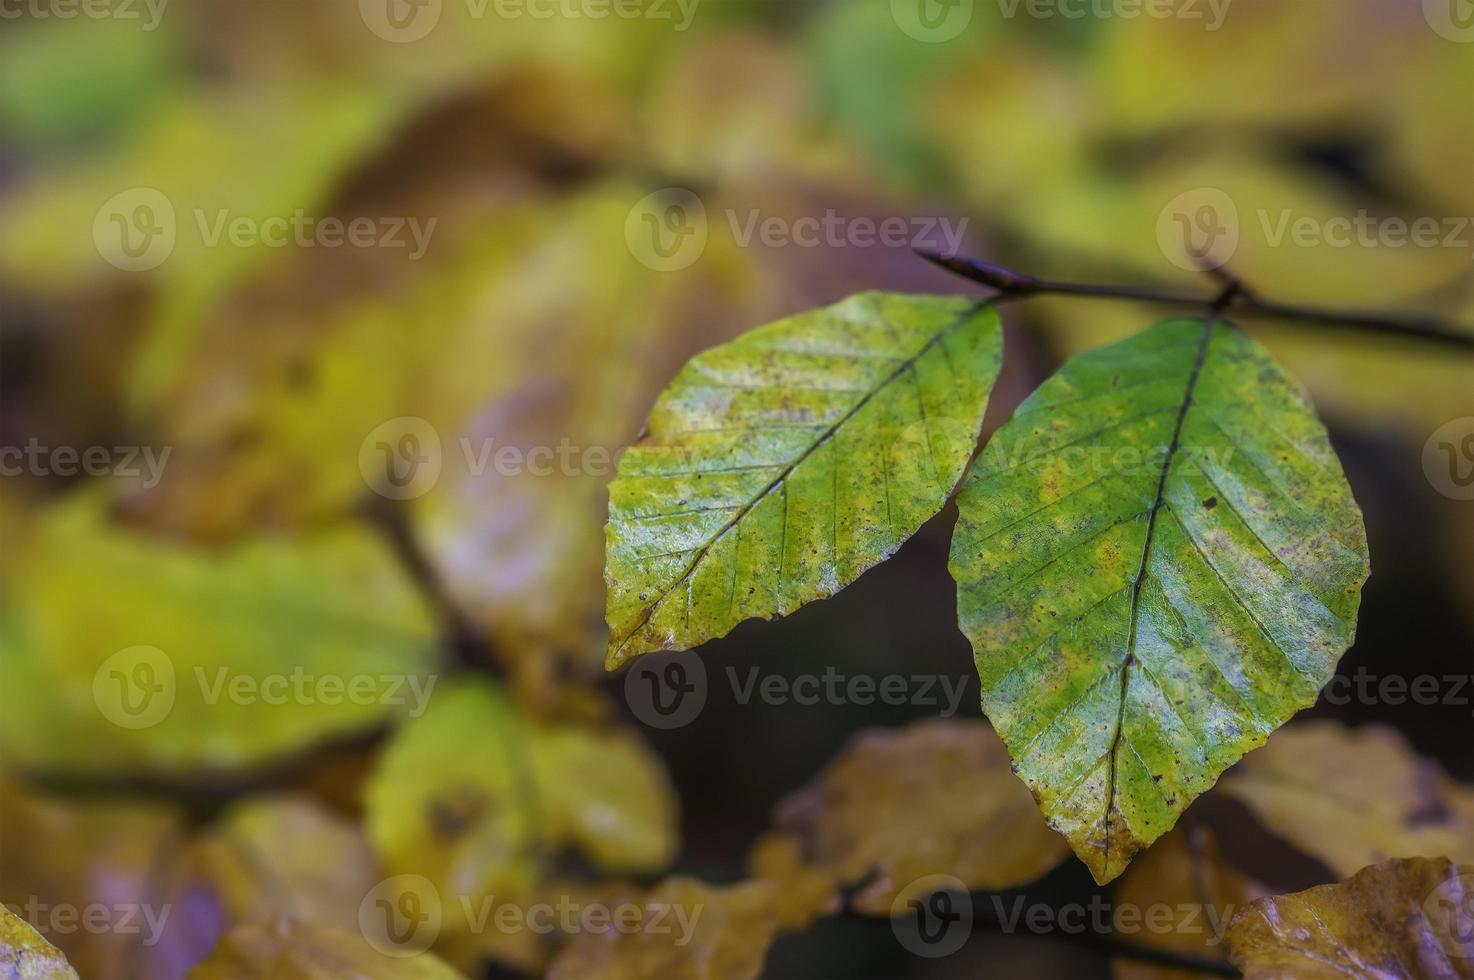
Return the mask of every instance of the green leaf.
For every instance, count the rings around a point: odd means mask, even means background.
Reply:
[[[1184,808],[1228,767],[1315,698],[1353,637],[1356,609],[1369,566],[1362,520],[1324,430],[1301,391],[1254,341],[1226,325],[1174,318],[1113,346],[1079,355],[1025,401],[979,459],[962,490],[950,566],[958,585],[959,622],[975,649],[985,709],[1046,815],[1102,883],[1118,876],[1134,853],[1168,831]]]
[[[948,498],[972,453],[1003,350],[997,311],[959,298],[867,293],[765,326],[692,359],[657,401],[642,439],[623,456],[610,491],[610,516],[606,531],[607,619],[611,630],[606,665],[610,670],[642,652],[693,647],[726,633],[745,618],[785,615],[810,601],[832,595],[896,551]]]

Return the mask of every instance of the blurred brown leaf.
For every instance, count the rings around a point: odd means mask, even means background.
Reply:
[[[860,885],[849,904],[862,915],[891,916],[894,902],[918,879],[939,873],[958,878],[971,889],[1000,890],[1029,884],[1060,862],[1070,852],[1063,838],[1049,829],[1033,798],[1011,770],[1006,748],[986,723],[938,718],[895,730],[873,730],[861,733],[815,783],[781,801],[777,813],[777,833],[798,839],[804,865],[792,868],[778,862],[779,883],[823,868],[837,885]],[[776,845],[764,841],[758,853],[758,866],[774,866]],[[801,894],[813,894],[812,884],[801,878],[792,886]]]
[[[1207,829],[1192,823],[1180,826],[1135,859],[1115,894],[1116,929],[1135,942],[1174,953],[1227,963],[1227,949],[1221,944],[1233,915],[1266,893],[1262,887],[1229,866],[1213,836]],[[1195,980],[1209,975],[1118,956],[1110,963],[1114,980]],[[1179,917],[1170,930],[1141,929],[1139,925],[1155,908],[1174,909]],[[1137,927],[1127,929],[1119,911],[1128,908]]]
[[[728,886],[712,886],[688,877],[672,877],[641,897],[635,906],[640,916],[598,931],[585,931],[576,936],[552,964],[547,975],[550,980],[582,980],[593,976],[606,980],[643,980],[650,977],[679,977],[688,980],[756,980],[776,929],[777,919],[771,886],[754,881]]]

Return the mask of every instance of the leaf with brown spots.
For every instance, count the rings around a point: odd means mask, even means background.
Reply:
[[[1181,812],[1233,763],[1314,700],[1352,639],[1368,558],[1362,519],[1325,432],[1302,391],[1253,340],[1219,321],[1171,319],[1115,345],[1076,356],[1026,400],[980,456],[961,491],[950,566],[958,585],[959,621],[976,654],[984,708],[1044,812],[1102,884],[1122,873],[1133,854],[1171,829]]]
[[[787,615],[809,602],[832,595],[887,558],[947,501],[972,454],[1003,353],[997,310],[960,298],[866,292],[752,331],[691,360],[654,405],[645,434],[622,458],[611,491],[606,540],[607,619],[610,629],[606,666],[611,669],[644,652],[688,649],[727,633],[742,620]]]
[[[1418,756],[1398,732],[1378,724],[1352,729],[1330,720],[1296,724],[1276,734],[1265,747],[1249,755],[1223,782],[1221,791],[1243,802],[1270,830],[1341,875],[1348,875],[1365,866],[1395,857],[1448,857],[1458,862],[1474,864],[1474,788],[1451,779],[1431,760]]]
[[[1394,860],[1364,869],[1346,881],[1293,894],[1260,899],[1234,919],[1227,936],[1233,962],[1243,970],[1246,980],[1400,980],[1467,980],[1474,977],[1474,866],[1457,864],[1445,858]]]
[[[801,887],[813,914],[828,910],[814,889],[814,872],[826,873],[835,887],[861,885],[850,905],[863,915],[890,916],[895,899],[917,880],[936,873],[953,876],[972,889],[999,890],[1022,886],[1042,876],[1066,856],[1065,845],[1044,824],[1034,803],[1012,775],[1004,747],[985,723],[939,718],[895,730],[864,731],[815,783],[779,804],[778,839],[797,840],[802,863],[784,862],[771,837],[762,842],[750,861],[754,874],[782,883],[789,903]],[[793,909],[785,908],[785,922],[802,921]]]

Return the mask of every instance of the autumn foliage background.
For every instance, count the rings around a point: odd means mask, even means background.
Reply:
[[[0,478],[1,901],[174,903],[174,926],[156,947],[117,932],[48,934],[85,977],[178,976],[232,926],[288,913],[353,929],[362,896],[390,873],[489,875],[503,895],[576,885],[582,895],[649,886],[673,871],[716,883],[740,881],[780,799],[814,780],[860,730],[937,717],[956,684],[960,718],[979,718],[977,680],[946,570],[952,508],[849,589],[781,621],[748,623],[699,652],[710,682],[703,711],[683,727],[661,731],[632,710],[622,676],[602,673],[606,460],[635,437],[654,397],[689,357],[750,327],[867,289],[972,293],[900,245],[861,240],[855,219],[966,221],[962,251],[1053,278],[1211,286],[1162,248],[1163,210],[1186,192],[1221,191],[1238,213],[1234,273],[1276,300],[1474,318],[1471,246],[1334,245],[1272,235],[1285,215],[1313,220],[1474,215],[1474,46],[1433,30],[1421,4],[1388,0],[1232,0],[1217,31],[1195,18],[1037,16],[981,1],[955,38],[918,41],[885,1],[702,2],[683,17],[504,16],[448,0],[427,36],[403,43],[380,35],[352,2],[178,1],[156,19],[57,17],[32,7],[0,26],[0,445],[169,449],[159,473],[70,475],[28,462]],[[1324,728],[1311,759],[1331,781],[1364,764],[1356,792],[1391,801],[1375,818],[1414,831],[1429,784],[1474,780],[1474,683],[1432,705],[1375,693],[1382,678],[1474,674],[1474,504],[1439,492],[1423,458],[1433,431],[1474,411],[1468,356],[1357,334],[1266,323],[1249,328],[1313,394],[1365,515],[1373,566],[1341,689],[1303,717],[1360,727],[1365,744]],[[922,960],[900,946],[885,921],[848,913],[775,940],[765,976],[1103,976],[1112,966],[1101,947],[981,928],[951,957]],[[1068,355],[1138,331],[1158,314],[1149,309],[1051,298],[1006,308],[1008,356],[988,413],[988,433]],[[394,704],[202,701],[194,668],[245,675],[435,676],[428,703],[450,720],[432,731]],[[1280,891],[1348,877],[1333,858],[1271,828],[1234,793],[1213,793],[1193,807],[1242,871]],[[209,241],[197,219],[391,219],[432,229],[423,249]],[[106,202],[141,187],[162,193],[178,218],[173,251],[153,268],[131,272],[108,262],[93,234]],[[168,715],[133,728],[100,711],[96,684],[111,656],[142,646],[164,650],[180,682]],[[932,700],[900,704],[738,700],[753,667],[761,676],[934,677]],[[375,492],[365,476],[375,431],[405,416],[425,420],[445,447],[439,477],[398,501]],[[682,267],[664,270],[631,236],[650,197],[678,187],[702,202],[704,246]],[[435,951],[469,973],[544,970],[558,944],[450,935]],[[577,448],[576,464],[544,474],[469,467],[461,443]],[[1097,890],[1081,865],[1063,861],[1026,891],[1031,902],[1087,902]],[[835,214],[844,232],[813,245],[742,234],[754,214],[785,227]],[[531,816],[520,779],[563,789]],[[985,846],[1004,852],[1018,842],[980,823]],[[610,824],[579,815],[614,797]],[[925,836],[929,814],[917,811],[902,826]]]

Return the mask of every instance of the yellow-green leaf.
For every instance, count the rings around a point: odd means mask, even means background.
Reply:
[[[1246,980],[1343,980],[1348,977],[1382,980],[1474,978],[1474,866],[1456,864],[1445,858],[1394,860],[1364,869],[1346,881],[1293,894],[1260,899],[1234,919],[1227,936],[1233,962],[1243,970]]]
[[[43,511],[28,539],[24,574],[14,582],[12,608],[0,610],[0,685],[7,693],[7,710],[0,714],[0,751],[28,767],[68,773],[202,773],[264,764],[329,737],[362,732],[398,715],[418,713],[435,690],[436,631],[425,603],[385,543],[363,526],[343,526],[298,539],[265,537],[225,550],[194,548],[109,525],[92,496]]]
[[[1102,883],[1119,875],[1133,854],[1171,829],[1181,811],[1228,767],[1315,698],[1351,640],[1368,561],[1362,519],[1322,427],[1300,389],[1256,343],[1228,325],[1174,318],[1111,347],[1076,356],[1024,403],[979,459],[961,493],[950,567],[958,586],[960,625],[974,646],[986,711],[1048,818]]]
[[[690,648],[727,633],[743,619],[786,615],[810,601],[832,595],[891,554],[945,503],[971,455],[1001,359],[1001,331],[996,311],[959,298],[867,293],[765,326],[692,359],[657,401],[642,439],[624,455],[612,486],[606,540],[607,619],[611,628],[606,665],[611,669],[642,652]]]

